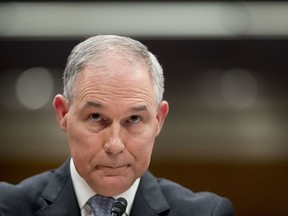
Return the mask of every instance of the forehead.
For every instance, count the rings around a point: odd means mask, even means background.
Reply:
[[[138,81],[144,85],[152,84],[152,78],[150,73],[147,67],[143,64],[139,62],[130,59],[124,58],[118,55],[113,57],[102,58],[94,62],[93,61],[86,65],[86,66],[80,73],[80,77],[79,82],[84,81],[84,82],[93,79],[93,82],[99,81],[104,82],[107,80],[110,82],[115,80],[119,81],[113,85],[125,83],[127,81],[131,81],[138,82]]]
[[[133,63],[129,61],[124,60],[120,58],[114,58],[113,60],[109,59],[105,59],[100,61],[100,62],[88,64],[80,73],[77,79],[75,89],[75,96],[77,95],[83,97],[90,97],[103,96],[112,95],[118,99],[117,97],[122,98],[120,99],[126,98],[139,97],[148,98],[154,102],[154,97],[153,84],[152,79],[150,73],[147,68],[141,64]]]

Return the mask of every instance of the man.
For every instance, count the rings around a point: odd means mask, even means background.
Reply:
[[[169,110],[168,103],[162,99],[164,90],[164,81],[162,69],[154,55],[150,53],[144,45],[137,41],[124,37],[107,35],[92,37],[76,46],[69,57],[64,74],[64,95],[56,95],[53,104],[57,119],[62,130],[66,132],[71,153],[71,157],[57,170],[44,173],[30,178],[15,186],[5,183],[0,184],[0,215],[26,215],[58,215],[77,216],[97,215],[102,206],[95,207],[100,201],[93,201],[95,196],[103,199],[124,197],[128,203],[124,215],[141,216],[165,215],[170,216],[193,215],[198,216],[211,215],[228,216],[233,215],[233,209],[230,201],[211,193],[194,193],[173,182],[162,179],[157,179],[147,170],[149,165],[155,139],[159,134]]]

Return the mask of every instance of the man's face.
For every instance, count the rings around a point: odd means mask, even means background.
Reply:
[[[89,65],[80,73],[77,79],[77,84],[74,90],[74,96],[73,101],[69,108],[65,99],[59,95],[55,97],[54,106],[57,116],[61,126],[67,133],[71,154],[77,171],[86,181],[93,190],[100,194],[108,196],[116,195],[123,192],[129,188],[137,178],[141,177],[148,168],[155,138],[159,133],[165,118],[168,112],[168,104],[164,101],[156,108],[152,82],[148,72],[143,66],[134,66],[123,60],[117,58],[112,61],[102,61],[103,66]]]

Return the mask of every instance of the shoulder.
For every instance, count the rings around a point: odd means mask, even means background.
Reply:
[[[10,183],[0,182],[0,216],[29,215],[35,215],[35,213],[45,208],[59,198],[59,197],[66,188],[68,190],[73,189],[71,180],[69,182],[70,176],[69,166],[70,162],[70,157],[68,160],[55,170],[48,171],[31,177],[23,181],[16,185],[8,184]],[[73,191],[67,196],[71,198],[71,193],[73,196]]]
[[[53,171],[49,171],[42,173],[28,178],[17,184],[15,185],[4,182],[0,182],[0,186],[1,194],[6,196],[21,195],[21,194],[24,195],[30,194],[37,193],[37,188],[43,188],[47,184],[49,177],[51,177],[53,173]]]
[[[233,210],[232,203],[228,199],[215,194],[210,192],[200,192],[196,193],[174,182],[164,179],[157,179],[160,187],[166,199],[172,210],[178,211],[180,210],[186,212],[187,216],[191,212],[197,212],[198,215],[207,215],[208,211],[210,215],[233,215]]]
[[[176,216],[185,215],[193,215],[202,216],[206,215],[217,216],[233,216],[234,212],[232,204],[229,199],[220,196],[214,193],[208,192],[200,192],[196,193],[189,189],[184,187],[179,184],[172,181],[166,179],[156,178],[152,175],[148,173],[146,180],[150,179],[153,183],[156,187],[160,188],[162,194],[170,208],[168,215],[178,215]]]
[[[29,178],[23,181],[16,185],[11,184],[4,182],[0,182],[0,215],[20,215],[27,211],[28,213],[29,209],[37,207],[37,202],[43,190],[46,186],[53,172],[49,171]]]

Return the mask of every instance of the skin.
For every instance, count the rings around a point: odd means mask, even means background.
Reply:
[[[56,116],[60,126],[67,134],[70,151],[77,171],[95,192],[104,196],[115,196],[129,189],[137,178],[141,177],[148,168],[155,140],[159,134],[168,113],[168,104],[165,100],[156,106],[155,101],[152,81],[149,73],[146,68],[139,64],[133,65],[122,58],[117,56],[112,56],[113,60],[105,59],[101,61],[101,64],[88,65],[79,74],[75,88],[75,93],[72,104],[69,104],[65,97],[61,95],[56,95],[53,103]]]

